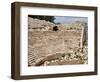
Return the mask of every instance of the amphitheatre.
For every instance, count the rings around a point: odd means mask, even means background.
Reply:
[[[70,65],[83,64],[87,64],[88,62],[88,46],[87,41],[88,39],[86,33],[84,33],[84,28],[88,27],[87,26],[84,22],[75,21],[77,22],[70,24],[55,24],[51,22],[43,20],[35,19],[28,17],[28,66],[44,66],[61,65]]]

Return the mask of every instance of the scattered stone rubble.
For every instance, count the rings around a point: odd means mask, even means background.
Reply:
[[[80,48],[80,43],[81,31],[84,26],[84,24],[80,22],[77,22],[69,25],[67,24],[59,24],[57,25],[55,24],[44,20],[34,19],[30,17],[28,19],[28,66],[43,66],[60,65],[66,65],[83,64],[87,64],[88,62],[88,46],[87,44]],[[56,26],[58,27],[58,29],[57,31],[53,31],[53,27]]]
[[[56,58],[51,60],[47,60],[41,64],[44,66],[46,66],[49,65],[47,66],[54,65],[67,65],[80,64],[87,64],[88,63],[87,59],[88,61],[87,52],[87,48],[85,45],[83,49],[78,49],[75,51],[70,52],[72,53],[65,53],[61,54],[60,52],[61,57]]]

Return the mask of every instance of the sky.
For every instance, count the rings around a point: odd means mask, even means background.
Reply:
[[[57,23],[67,24],[72,23],[76,21],[80,21],[88,23],[86,22],[88,22],[88,18],[86,17],[77,17],[65,16],[55,16],[55,18],[54,22]]]

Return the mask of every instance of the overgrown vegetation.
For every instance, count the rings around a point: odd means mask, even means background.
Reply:
[[[44,20],[54,23],[55,17],[53,16],[44,16],[32,15],[28,15],[28,17],[36,18],[37,19]]]

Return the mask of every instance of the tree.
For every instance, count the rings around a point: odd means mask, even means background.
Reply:
[[[53,16],[45,16],[33,15],[28,15],[28,17],[36,18],[41,20],[45,20],[51,22],[55,23],[54,22],[55,17]]]

